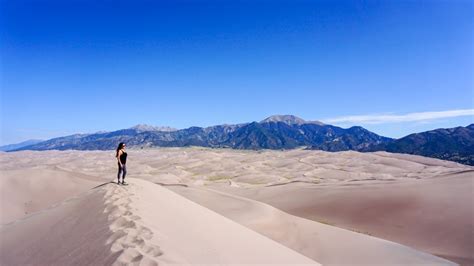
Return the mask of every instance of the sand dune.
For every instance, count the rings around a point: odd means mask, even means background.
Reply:
[[[449,261],[391,242],[316,222],[288,214],[264,203],[202,187],[186,187],[174,186],[169,188],[186,197],[264,235],[325,265],[422,265],[451,265]]]
[[[43,168],[26,168],[14,170],[2,170],[0,181],[0,194],[1,202],[0,223],[5,224],[29,214],[39,211],[63,200],[74,196],[84,192],[101,183],[99,179],[80,173],[74,173],[49,167]]]
[[[195,147],[189,148],[169,148],[129,151],[129,174],[134,177],[148,180],[153,182],[193,184],[197,182],[204,185],[215,185],[221,184],[226,187],[230,181],[242,187],[261,187],[272,184],[298,180],[321,185],[352,183],[360,183],[378,181],[399,181],[415,179],[423,179],[474,169],[473,167],[452,162],[418,156],[382,152],[370,153],[360,153],[351,151],[331,153],[321,151],[303,150],[273,151],[269,150],[257,151],[222,149],[210,149]],[[104,182],[115,179],[116,167],[113,151],[23,151],[19,152],[0,154],[0,171],[30,168],[42,168],[49,166],[72,173],[79,173],[97,178]]]
[[[130,179],[130,185],[125,187],[110,183],[61,204],[54,208],[49,209],[2,227],[0,231],[1,248],[0,265],[23,265],[27,264],[42,265],[108,265],[112,264],[123,265],[166,265],[217,264],[221,265],[240,264],[258,265],[267,264],[294,265],[320,265],[314,261],[233,221],[205,208],[158,185],[142,180]]]
[[[60,151],[0,153],[1,223],[1,265],[14,261],[28,264],[37,260],[45,263],[78,264],[94,262],[98,264],[123,263],[148,264],[177,262],[192,263],[231,263],[237,252],[254,254],[261,246],[269,248],[254,256],[237,256],[244,258],[234,263],[251,263],[283,261],[333,263],[423,263],[448,263],[427,253],[466,265],[473,264],[473,216],[473,167],[425,157],[382,152],[370,153],[344,152],[333,153],[301,150],[279,151],[248,151],[191,147],[142,150],[129,150],[128,171],[132,185],[126,188],[108,185],[89,190],[95,186],[115,179],[116,165],[113,151]],[[368,236],[322,224],[315,221],[350,229],[407,245],[411,248]],[[196,204],[170,191],[171,189],[202,205]],[[260,243],[258,247],[246,244],[242,248],[242,241]],[[94,253],[83,243],[96,236],[90,245]],[[216,223],[212,226],[198,217],[205,217]],[[50,258],[44,258],[42,253],[51,253]],[[226,231],[226,238],[222,240],[221,231]],[[48,244],[39,247],[46,239]],[[229,239],[237,242],[230,245]],[[282,254],[280,259],[275,253]]]
[[[120,254],[114,254],[111,250],[111,244],[106,244],[107,239],[113,236],[109,228],[108,216],[104,213],[104,191],[96,190],[81,195],[80,197],[63,202],[54,207],[30,215],[0,228],[0,265],[112,265]]]
[[[472,171],[468,171],[430,179],[395,182],[389,184],[381,183],[365,184],[321,186],[304,183],[293,183],[284,185],[260,188],[237,189],[233,187],[219,187],[220,190],[264,202],[294,215],[348,229],[373,235],[422,250],[464,265],[474,265],[474,176]]]

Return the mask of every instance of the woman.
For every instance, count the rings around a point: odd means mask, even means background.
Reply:
[[[117,176],[118,180],[118,184],[126,185],[126,183],[124,181],[124,179],[126,175],[126,164],[127,154],[125,151],[125,146],[126,146],[122,141],[118,146],[116,150],[116,157],[118,161],[118,172]],[[120,177],[122,173],[122,182],[120,182]]]

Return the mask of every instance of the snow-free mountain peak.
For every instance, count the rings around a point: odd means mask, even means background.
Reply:
[[[281,122],[285,123],[289,125],[296,125],[309,124],[313,124],[324,125],[324,124],[318,121],[307,121],[303,119],[293,115],[273,115],[261,121],[261,123],[277,122]]]
[[[141,132],[152,131],[163,131],[167,132],[176,131],[177,129],[169,127],[158,126],[154,126],[145,124],[138,124],[130,128]]]

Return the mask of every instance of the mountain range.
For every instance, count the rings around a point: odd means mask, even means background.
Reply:
[[[43,141],[44,140],[32,139],[31,140],[27,140],[19,143],[0,146],[0,151],[10,151],[22,148],[23,147],[29,146]]]
[[[455,161],[463,164],[474,165],[474,124],[471,124],[466,127],[459,127],[433,130],[420,133],[415,133],[393,141],[372,145],[365,149],[360,150],[362,151],[384,151],[396,153],[403,153],[419,155],[441,159]]]
[[[56,138],[14,148],[9,151],[28,150],[108,150],[115,149],[119,142],[126,142],[128,147],[142,148],[153,147],[174,147],[197,146],[220,148],[249,149],[290,149],[300,147],[334,152],[339,151],[353,150],[362,152],[381,151],[415,154],[474,165],[474,124],[464,127],[459,127],[448,129],[438,129],[421,133],[412,134],[399,139],[395,139],[384,137],[358,126],[351,127],[346,129],[316,121],[307,121],[292,115],[275,115],[258,122],[229,125],[219,125],[208,127],[192,127],[184,129],[176,129],[168,127],[157,127],[146,125],[140,125],[111,132],[99,132],[91,134],[78,134]]]

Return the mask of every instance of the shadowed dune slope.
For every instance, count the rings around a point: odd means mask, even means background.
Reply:
[[[97,178],[80,173],[75,173],[51,167],[45,168],[27,168],[12,170],[1,170],[0,191],[1,202],[0,223],[5,224],[29,214],[39,211],[63,200],[84,192],[103,182]]]
[[[119,254],[111,252],[110,245],[106,245],[106,240],[112,236],[107,216],[104,212],[105,206],[103,202],[104,191],[96,190],[63,202],[55,207],[38,212],[4,226],[0,227],[0,265],[111,265],[117,258]]]

